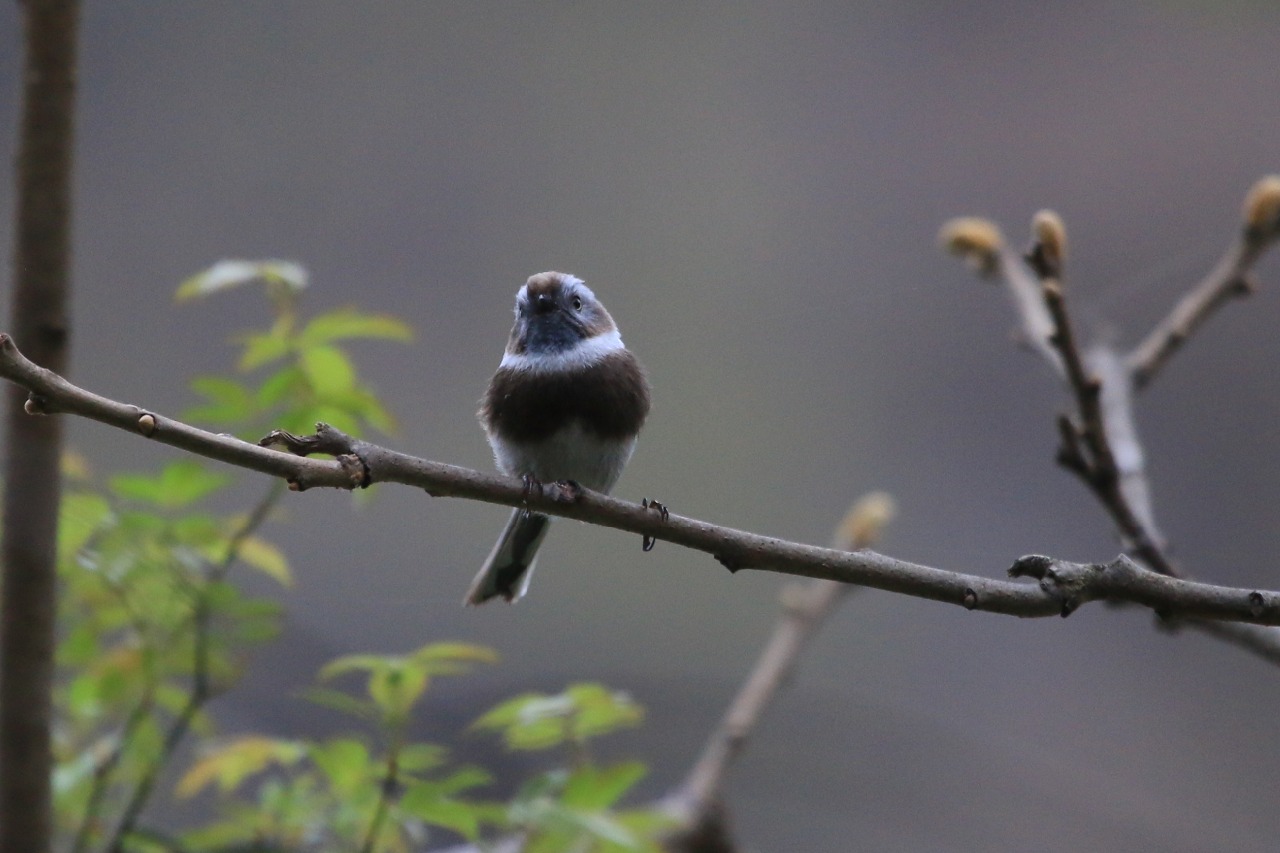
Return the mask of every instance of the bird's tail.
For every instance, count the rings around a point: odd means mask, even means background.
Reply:
[[[526,594],[534,566],[537,549],[545,537],[551,520],[548,516],[517,509],[513,513],[496,544],[472,583],[464,601],[465,605],[478,605],[499,596],[511,603]]]

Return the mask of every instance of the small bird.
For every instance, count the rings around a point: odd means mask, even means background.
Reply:
[[[581,279],[561,272],[546,272],[532,276],[516,295],[515,320],[502,360],[483,398],[478,417],[488,437],[499,471],[534,483],[572,481],[593,491],[609,492],[631,456],[650,405],[649,386],[641,364],[626,347],[610,314]],[[537,550],[546,534],[551,517],[517,508],[474,581],[464,602],[473,606],[499,596],[510,602],[521,598],[527,591]]]

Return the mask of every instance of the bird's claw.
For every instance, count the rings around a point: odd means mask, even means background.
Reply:
[[[655,500],[652,501],[647,498],[643,498],[641,504],[643,509],[656,511],[664,522],[669,519],[669,511],[665,504]],[[652,536],[645,534],[642,539],[642,549],[645,553],[651,551],[656,543],[656,539]]]
[[[536,487],[539,494],[541,494],[542,488],[541,482],[532,475],[526,473],[521,476],[522,484],[522,502],[527,511],[530,496]]]
[[[582,487],[576,480],[566,479],[557,481],[553,484],[557,490],[553,497],[555,501],[561,503],[575,503],[581,496],[583,491]]]

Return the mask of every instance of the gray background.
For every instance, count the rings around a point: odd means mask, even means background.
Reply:
[[[492,464],[472,412],[505,342],[514,291],[529,274],[554,267],[584,276],[611,309],[655,384],[654,412],[618,495],[661,497],[678,513],[820,544],[851,500],[871,487],[892,491],[902,511],[883,550],[919,562],[995,576],[1028,551],[1102,560],[1117,550],[1107,518],[1052,458],[1062,392],[1044,365],[1011,343],[1007,301],[935,249],[937,226],[955,214],[992,215],[1021,244],[1031,212],[1052,205],[1071,229],[1071,299],[1084,328],[1132,344],[1213,261],[1235,230],[1245,189],[1280,166],[1280,13],[1272,3],[865,3],[707,4],[88,3],[85,11],[76,172],[74,379],[96,391],[172,413],[193,401],[185,379],[229,365],[229,334],[261,320],[258,293],[175,307],[170,296],[180,279],[222,257],[296,258],[312,270],[311,311],[348,304],[405,315],[420,333],[413,346],[359,345],[359,364],[404,423],[394,447],[480,469]],[[1273,846],[1280,673],[1260,660],[1197,635],[1164,636],[1143,612],[1090,607],[1070,619],[1023,622],[875,592],[856,597],[831,621],[732,776],[728,797],[741,837],[761,850],[1264,850]],[[479,675],[437,684],[422,728],[445,739],[500,696],[594,678],[628,689],[650,709],[645,729],[614,739],[613,751],[651,761],[645,794],[678,782],[765,639],[776,612],[777,576],[727,573],[709,558],[664,545],[644,556],[638,538],[567,523],[553,529],[527,602],[464,611],[458,601],[504,519],[504,510],[388,488],[360,512],[340,493],[292,495],[271,535],[288,549],[297,575],[283,639],[251,661],[246,687],[215,705],[225,731],[320,732],[344,722],[290,697],[333,655],[458,639],[493,645],[504,662]],[[1185,566],[1216,582],[1275,588],[1278,314],[1275,258],[1262,265],[1263,292],[1217,317],[1139,403],[1161,521]],[[89,423],[74,423],[69,435],[100,473],[160,463],[176,454]],[[0,161],[12,161],[20,53],[15,3],[0,6]],[[10,182],[0,192],[0,253],[11,251]],[[263,484],[243,476],[239,500],[253,500]]]

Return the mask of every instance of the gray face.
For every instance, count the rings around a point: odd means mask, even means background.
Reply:
[[[516,321],[513,327],[509,351],[532,355],[562,353],[571,350],[583,341],[613,329],[613,323],[607,312],[585,285],[574,277],[558,273],[543,273],[531,278],[516,299]]]
[[[562,352],[571,349],[589,336],[584,310],[588,307],[580,296],[571,296],[566,288],[554,287],[527,294],[527,299],[519,301],[517,305],[517,331],[524,344],[524,351],[529,354],[546,354]]]

